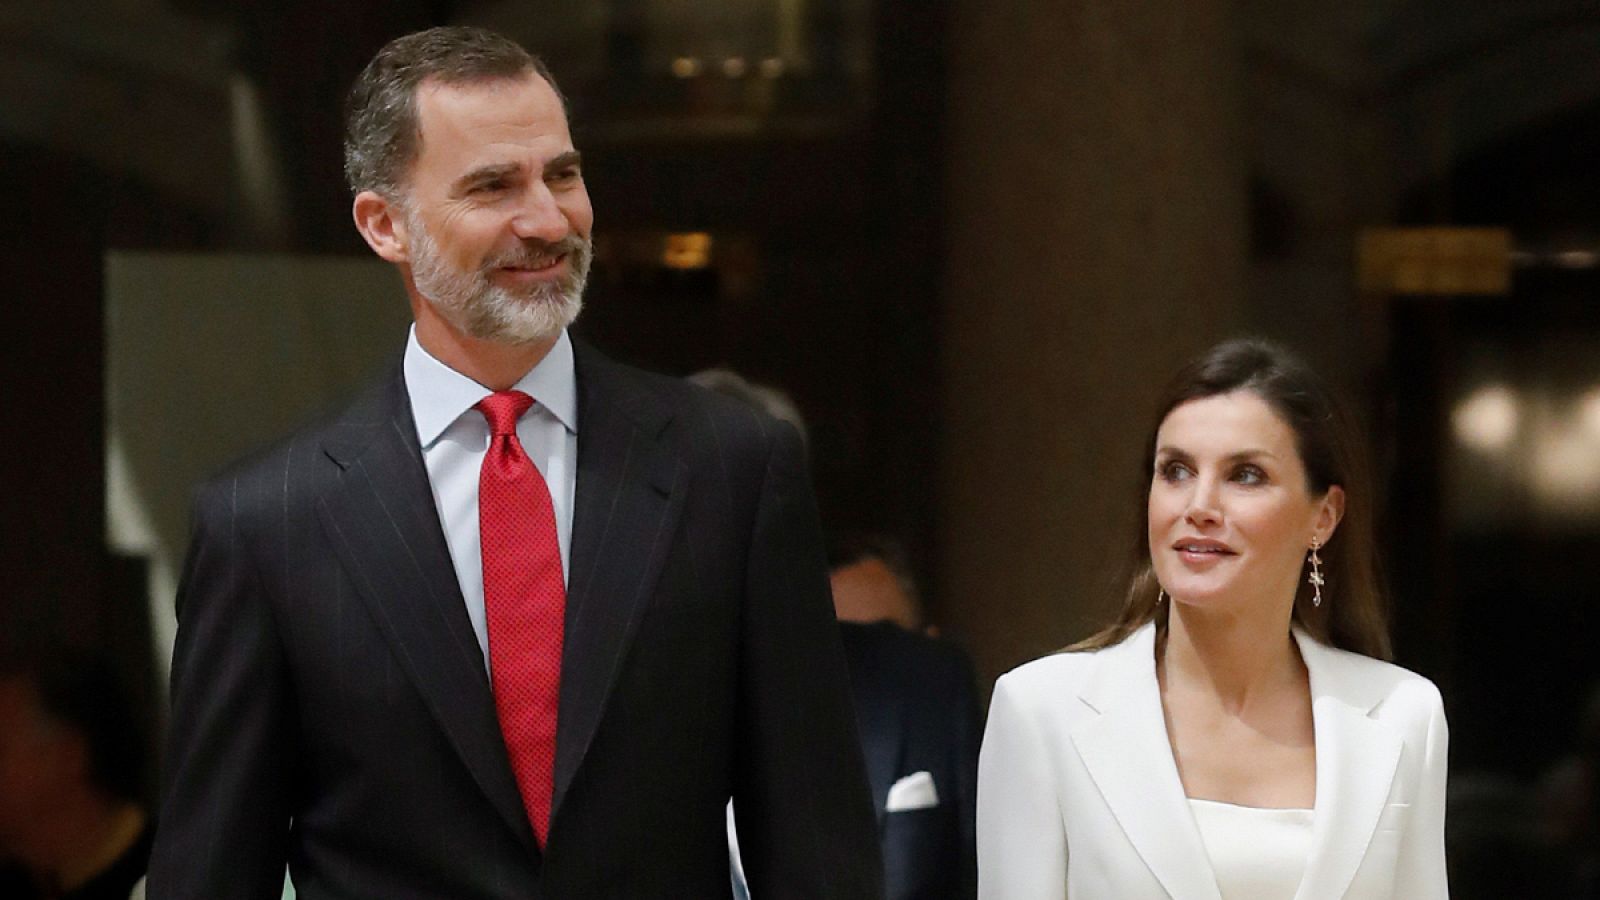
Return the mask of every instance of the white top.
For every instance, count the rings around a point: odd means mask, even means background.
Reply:
[[[1294,897],[1303,875],[1312,845],[1313,810],[1307,809],[1282,809],[1247,807],[1216,801],[1190,798],[1188,802],[1214,873],[1223,900],[1289,900]]]
[[[493,391],[440,362],[419,345],[413,325],[404,356],[403,374],[434,501],[470,620],[487,669],[490,663],[483,586],[478,501],[480,469],[491,438],[485,417],[472,407]],[[524,449],[545,480],[552,496],[564,581],[568,578],[577,463],[577,392],[573,348],[565,330],[546,356],[512,387],[533,397],[535,403],[517,422],[517,436]]]
[[[1155,672],[1155,627],[1147,624],[1119,644],[1097,651],[1053,654],[1012,671],[997,681],[980,755],[976,818],[980,900],[1222,900],[1222,894],[1173,757]],[[1444,845],[1447,727],[1439,692],[1430,682],[1393,665],[1323,645],[1298,629],[1293,633],[1309,674],[1316,757],[1315,817],[1295,900],[1446,900],[1448,892]]]

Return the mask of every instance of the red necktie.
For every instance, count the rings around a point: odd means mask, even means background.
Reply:
[[[493,692],[504,741],[526,811],[541,847],[546,843],[552,799],[565,598],[561,557],[551,497],[544,478],[525,453],[516,434],[516,422],[534,401],[518,391],[501,391],[483,399],[476,407],[488,421],[492,438],[481,468],[479,504],[482,568]]]

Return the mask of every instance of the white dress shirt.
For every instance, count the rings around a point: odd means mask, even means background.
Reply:
[[[445,365],[422,348],[412,327],[404,356],[403,375],[435,503],[469,617],[487,669],[490,663],[484,597],[478,504],[480,469],[491,437],[485,417],[472,407],[493,391]],[[536,403],[519,419],[516,432],[525,452],[544,477],[551,494],[562,561],[563,580],[568,578],[577,463],[577,394],[573,348],[564,330],[547,355],[511,388],[530,395]]]

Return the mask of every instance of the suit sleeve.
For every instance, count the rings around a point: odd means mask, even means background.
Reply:
[[[1429,684],[1427,728],[1417,789],[1398,854],[1394,896],[1423,899],[1448,897],[1444,831],[1448,746],[1448,730],[1441,699],[1436,688]]]
[[[957,668],[954,691],[957,721],[954,744],[960,847],[958,896],[968,898],[976,896],[977,874],[976,843],[975,836],[978,768],[982,728],[982,715],[975,690],[976,678],[970,662],[962,655]]]
[[[179,625],[172,666],[171,717],[162,800],[148,878],[148,895],[155,900],[277,899],[282,890],[290,814],[293,726],[281,648],[260,577],[238,525],[238,482],[223,482],[201,493],[195,505],[193,538],[178,594]]]
[[[1066,898],[1068,850],[1045,745],[1038,729],[1003,677],[996,685],[979,760],[977,818],[979,900],[1046,900]]]
[[[881,852],[846,677],[845,664],[831,604],[819,523],[796,432],[781,426],[768,459],[750,542],[742,619],[738,724],[742,738],[733,788],[739,846],[752,897],[768,900],[795,898],[875,898],[883,897]]]

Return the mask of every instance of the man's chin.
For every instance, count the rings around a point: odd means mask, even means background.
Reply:
[[[472,318],[462,330],[478,339],[513,346],[531,346],[552,341],[575,320],[582,307],[581,300],[571,301],[524,301],[540,304],[536,306],[522,305],[514,309],[502,309],[486,316]]]

